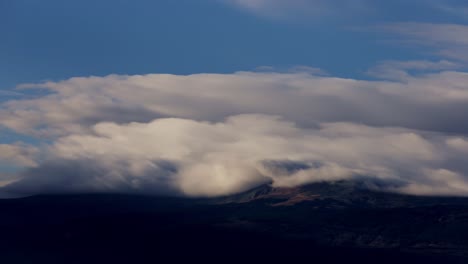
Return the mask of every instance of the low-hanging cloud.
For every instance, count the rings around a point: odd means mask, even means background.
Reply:
[[[137,192],[193,196],[216,196],[236,193],[266,183],[284,187],[290,187],[320,181],[331,181],[343,179],[368,178],[391,183],[384,190],[425,195],[468,195],[468,166],[464,157],[468,151],[468,127],[465,122],[468,111],[468,74],[456,70],[414,74],[406,73],[403,79],[370,81],[322,76],[307,72],[282,73],[266,72],[242,72],[231,74],[198,74],[185,76],[158,74],[127,76],[112,75],[104,77],[74,78],[58,82],[22,85],[21,89],[46,88],[52,93],[35,98],[12,100],[2,104],[0,110],[0,125],[28,136],[44,138],[51,142],[41,150],[41,161],[36,159],[17,175],[17,181],[3,187],[3,191],[20,195],[49,192]],[[452,64],[442,61],[433,63],[417,62],[386,64],[403,71],[411,68],[436,70]]]
[[[301,128],[276,116],[258,115],[229,116],[224,122],[214,123],[175,118],[157,119],[148,123],[133,123],[120,125],[115,123],[100,123],[94,126],[92,133],[84,135],[77,134],[60,138],[49,149],[52,162],[47,162],[38,168],[31,169],[24,174],[24,180],[10,186],[9,190],[53,192],[68,191],[80,192],[88,191],[165,192],[171,191],[178,194],[193,196],[213,196],[230,194],[249,189],[263,183],[272,183],[276,186],[289,187],[320,181],[330,181],[364,176],[402,183],[401,191],[464,195],[468,190],[468,186],[461,174],[465,168],[453,166],[454,171],[445,168],[457,154],[460,138],[453,137],[449,138],[430,133],[426,135],[410,130],[398,128],[378,128],[348,123],[325,123],[316,128]],[[449,175],[447,185],[453,180],[461,182],[446,186],[438,174]]]

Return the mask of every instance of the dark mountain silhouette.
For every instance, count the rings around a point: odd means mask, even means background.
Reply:
[[[191,199],[113,194],[42,195],[18,199],[0,199],[0,263],[151,263],[184,260],[193,261],[224,262],[230,260],[251,261],[255,258],[261,261],[300,258],[313,262],[341,263],[345,262],[368,263],[468,263],[468,198],[430,197],[419,197],[372,191],[364,182],[343,181],[332,183],[318,183],[296,188],[277,188],[267,185],[236,195],[212,199]]]

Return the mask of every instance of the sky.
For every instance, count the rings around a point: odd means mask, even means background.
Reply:
[[[468,71],[468,4],[461,0],[167,0],[93,0],[71,1],[49,0],[0,0],[0,197],[13,197],[44,193],[83,192],[115,192],[196,197],[234,194],[267,183],[280,187],[289,187],[321,181],[363,179],[379,190],[419,195],[447,195],[468,196]]]

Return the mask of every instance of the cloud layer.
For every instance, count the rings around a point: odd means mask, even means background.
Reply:
[[[240,192],[264,183],[287,187],[320,181],[362,178],[383,180],[389,184],[383,190],[426,195],[468,195],[468,166],[465,157],[468,152],[468,127],[466,120],[468,109],[468,73],[442,70],[455,65],[445,61],[435,62],[413,61],[409,62],[385,62],[376,72],[391,72],[392,79],[375,81],[348,79],[316,75],[310,72],[279,73],[271,72],[240,72],[232,74],[200,74],[184,76],[157,74],[130,76],[111,75],[104,77],[74,78],[58,82],[22,85],[20,89],[46,88],[51,93],[31,99],[12,100],[2,104],[0,111],[0,125],[29,136],[47,139],[48,143],[42,150],[23,144],[1,145],[3,158],[12,160],[27,168],[17,175],[17,181],[3,187],[3,192],[21,195],[49,192],[137,192],[194,196],[216,196]]]
[[[301,127],[310,127],[322,122],[356,122],[374,126],[396,126],[415,129],[468,134],[468,126],[465,121],[465,115],[468,110],[468,72],[442,71],[436,73],[409,75],[394,81],[369,81],[322,76],[318,76],[308,73],[267,73],[242,72],[231,74],[197,74],[188,76],[156,74],[129,76],[112,75],[104,77],[74,78],[64,81],[30,85],[22,85],[23,90],[29,87],[39,87],[48,89],[53,93],[35,99],[15,100],[5,102],[0,110],[0,124],[11,129],[25,134],[41,136],[59,136],[71,133],[85,133],[94,125],[100,122],[113,122],[117,123],[144,122],[163,117],[174,117],[205,121],[221,121],[229,116],[243,114],[258,114],[279,115]],[[386,72],[392,67],[386,66]],[[396,69],[403,71],[399,65]]]

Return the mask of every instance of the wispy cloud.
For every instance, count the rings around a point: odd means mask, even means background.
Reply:
[[[393,61],[389,60],[387,61],[383,61],[379,63],[376,66],[369,69],[367,73],[372,76],[383,79],[398,80],[407,80],[413,77],[415,73],[419,73],[426,74],[429,72],[438,72],[444,70],[451,70],[463,67],[460,64],[446,60],[434,61],[421,60],[405,61]]]
[[[442,12],[444,12],[448,14],[455,15],[464,20],[467,20],[468,16],[468,7],[467,7],[463,5],[457,5],[455,4],[451,5],[448,3],[442,3],[438,2],[440,3],[435,3],[434,6],[440,10]]]
[[[365,12],[368,11],[369,5],[367,0],[285,0],[225,0],[225,2],[249,11],[255,14],[267,17],[286,19],[298,18],[317,19],[321,19],[340,14],[343,16],[347,16],[351,13]]]
[[[385,21],[389,12],[394,12],[393,18],[397,18],[407,21],[421,21],[425,16],[421,14],[437,14],[444,17],[456,15],[462,18],[466,13],[468,9],[457,0],[447,0],[443,2],[436,0],[396,0],[392,1],[382,0],[219,0],[231,5],[248,11],[254,14],[266,17],[282,19],[300,19],[334,21],[343,21],[355,23],[364,17],[376,21]],[[418,10],[418,12],[400,12],[403,10]]]
[[[421,23],[394,23],[380,27],[387,32],[393,33],[401,36],[401,41],[415,45],[428,47],[434,49],[434,54],[438,56],[447,58],[458,61],[468,61],[468,25],[454,24],[443,24]]]
[[[0,100],[2,96],[3,97],[7,97],[18,96],[24,95],[21,93],[16,91],[6,90],[0,90]]]

